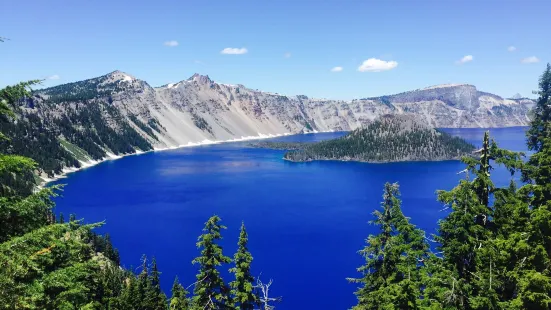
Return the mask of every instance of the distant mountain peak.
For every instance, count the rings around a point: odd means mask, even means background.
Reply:
[[[196,73],[187,80],[198,82],[200,84],[210,84],[214,82],[208,77],[210,76],[207,75],[203,75]]]
[[[114,70],[116,71],[111,72],[104,76],[107,77],[110,81],[111,82],[120,81],[124,81],[131,82],[135,80],[136,80],[136,78],[126,73],[119,70]]]
[[[517,93],[510,98],[512,99],[519,99],[523,98],[521,94]]]

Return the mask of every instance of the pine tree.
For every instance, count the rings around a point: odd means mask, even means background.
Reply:
[[[137,277],[137,295],[140,305],[140,309],[145,308],[146,302],[146,298],[152,288],[151,285],[146,255],[144,254],[142,257],[141,271]]]
[[[348,280],[362,285],[356,292],[358,304],[352,309],[418,309],[420,305],[420,298],[422,294],[422,282],[424,270],[421,262],[427,257],[428,246],[421,231],[411,224],[401,211],[401,204],[398,184],[385,183],[385,186],[381,211],[377,210],[373,212],[375,219],[372,223],[380,227],[380,233],[376,235],[370,235],[367,240],[367,246],[359,252],[366,259],[366,264],[357,269],[364,277],[357,279],[352,278]]]
[[[126,274],[123,290],[121,294],[120,301],[120,305],[122,309],[127,310],[134,310],[141,309],[141,304],[142,300],[140,298],[139,294],[138,281],[135,276],[131,271]]]
[[[550,137],[551,123],[551,107],[550,103],[551,97],[551,64],[548,63],[546,69],[541,76],[539,82],[539,91],[535,93],[539,95],[535,108],[534,106],[534,116],[531,122],[530,127],[527,133],[527,144],[530,150],[537,152],[541,152],[545,144],[548,144],[546,140]]]
[[[148,304],[147,308],[153,310],[161,310],[167,308],[167,300],[166,296],[162,291],[160,285],[160,273],[157,266],[156,259],[152,258],[151,273],[149,278],[150,286],[147,291],[145,299]]]
[[[231,262],[230,258],[223,255],[221,246],[216,242],[222,239],[221,230],[227,228],[220,224],[221,219],[215,215],[210,218],[205,224],[202,235],[198,238],[197,247],[201,249],[200,256],[194,259],[192,262],[199,265],[199,272],[196,277],[197,281],[194,288],[193,307],[196,309],[226,309],[232,307],[229,293],[229,289],[221,277],[218,267]]]
[[[175,277],[171,292],[172,292],[172,296],[170,300],[170,305],[169,309],[172,310],[186,310],[190,309],[190,302],[187,296],[189,294],[188,293],[184,287],[179,283],[178,278],[179,277]]]
[[[242,223],[238,244],[238,249],[234,256],[235,267],[230,269],[230,272],[235,274],[235,280],[230,283],[231,293],[238,308],[244,310],[252,310],[254,307],[259,305],[259,298],[253,284],[254,278],[251,274],[250,268],[253,258],[247,248],[248,236],[244,223]]]
[[[515,286],[511,294],[513,298],[511,304],[517,308],[534,309],[551,309],[551,272],[549,266],[551,266],[551,65],[547,64],[546,69],[540,78],[539,83],[538,99],[534,111],[534,116],[527,134],[527,142],[529,149],[535,151],[523,169],[523,181],[529,183],[518,190],[520,196],[519,200],[529,202],[530,207],[527,212],[530,219],[526,226],[521,228],[522,236],[512,233],[508,243],[513,245],[515,257],[511,278],[514,279]]]
[[[460,309],[497,309],[500,301],[500,293],[501,289],[498,272],[505,270],[497,265],[500,256],[497,235],[502,233],[497,225],[506,221],[501,217],[511,211],[499,206],[491,205],[491,198],[497,192],[501,197],[512,189],[497,189],[491,179],[492,163],[505,166],[512,174],[524,165],[521,159],[522,154],[501,149],[491,140],[487,131],[483,139],[482,147],[478,152],[479,158],[467,157],[462,159],[466,166],[467,179],[461,180],[458,186],[450,191],[438,191],[438,199],[452,210],[446,218],[439,222],[439,234],[435,238],[439,245],[440,252],[444,253],[440,267],[434,274],[438,281],[432,281],[429,290],[432,294],[438,291],[436,299],[440,300],[442,306],[450,306]]]
[[[107,232],[104,237],[104,245],[105,243],[104,250],[104,254],[110,259],[116,262],[115,257],[115,253],[111,240],[110,236]]]
[[[32,194],[35,187],[34,171],[37,167],[36,162],[29,158],[16,155],[9,155],[0,153],[0,198],[21,198],[26,197]],[[13,86],[8,86],[0,90],[0,124],[8,124],[16,117],[13,111],[19,108],[18,104],[22,98],[28,98],[31,94],[31,86],[39,84],[40,80],[32,80],[34,81],[22,82]],[[0,132],[0,142],[11,141],[4,133]]]

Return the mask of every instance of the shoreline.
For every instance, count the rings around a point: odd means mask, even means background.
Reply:
[[[367,161],[363,160],[345,159],[331,159],[329,158],[319,159],[303,160],[299,161],[286,158],[282,156],[282,160],[292,163],[300,164],[302,163],[323,162],[321,161],[332,162],[349,162],[367,164],[381,164],[404,163],[409,163],[428,162],[432,162],[455,161],[461,161],[462,157],[458,157],[449,159],[437,159],[427,160],[423,159],[417,160],[409,160],[387,161]],[[468,156],[467,154],[463,156]]]
[[[67,177],[68,174],[80,171],[97,165],[107,161],[116,160],[125,157],[139,155],[152,152],[159,152],[168,150],[172,150],[189,147],[195,147],[209,145],[228,143],[240,142],[256,140],[260,140],[280,137],[294,135],[293,133],[287,132],[288,133],[276,134],[264,134],[260,133],[256,136],[243,136],[240,138],[235,138],[227,140],[212,140],[206,139],[200,142],[189,142],[186,144],[161,148],[155,147],[151,150],[143,151],[137,150],[133,153],[118,155],[109,152],[105,152],[107,156],[100,160],[91,160],[87,162],[79,161],[82,167],[66,167],[62,169],[62,173],[55,175],[51,178],[38,176],[43,180],[36,186],[38,190],[45,188],[50,183]],[[313,132],[297,133],[295,134],[301,134],[322,133],[318,131]]]

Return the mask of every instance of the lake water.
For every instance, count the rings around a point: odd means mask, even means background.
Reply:
[[[143,154],[107,162],[73,174],[57,182],[67,184],[62,197],[56,199],[56,212],[73,213],[87,222],[106,221],[100,232],[110,232],[114,244],[120,251],[122,263],[127,267],[140,265],[140,255],[156,256],[161,272],[162,287],[168,294],[175,275],[186,286],[194,282],[197,268],[190,263],[198,254],[195,244],[205,221],[213,214],[219,215],[227,227],[222,244],[226,255],[234,256],[241,221],[245,222],[249,235],[249,247],[254,259],[252,268],[255,275],[262,274],[263,281],[274,280],[270,292],[272,297],[283,296],[282,302],[276,305],[276,309],[345,309],[355,304],[356,284],[349,284],[345,278],[359,276],[355,269],[364,262],[357,252],[364,246],[366,237],[378,230],[366,222],[372,219],[371,212],[380,206],[383,186],[386,181],[400,183],[404,212],[412,222],[430,233],[434,233],[439,219],[444,215],[435,195],[436,189],[451,189],[462,176],[456,174],[465,167],[458,161],[373,164],[342,162],[289,163],[282,160],[283,151],[248,148],[245,143],[231,143]],[[519,151],[526,151],[523,127],[489,130],[501,147]],[[282,137],[273,140],[288,141],[313,141],[337,137],[344,133],[323,133]],[[464,137],[476,145],[480,145],[484,129],[449,129],[450,133]],[[494,173],[497,185],[508,185],[510,177],[503,169]],[[233,279],[225,272],[226,283]]]

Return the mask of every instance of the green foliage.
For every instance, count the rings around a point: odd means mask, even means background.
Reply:
[[[13,238],[0,244],[0,263],[2,267],[0,271],[0,306],[7,309],[11,304],[18,308],[45,309],[68,309],[72,306],[83,307],[98,300],[97,287],[93,280],[93,275],[99,272],[100,263],[94,257],[86,238],[89,229],[97,225],[82,225],[75,229],[67,224],[54,224],[41,227],[21,236]]]
[[[0,197],[9,196],[24,196],[28,195],[32,192],[34,185],[34,170],[36,166],[35,162],[30,159],[19,156],[2,154],[2,148],[0,148]],[[0,129],[7,124],[11,124],[10,119],[15,117],[13,110],[18,108],[18,102],[23,98],[30,96],[30,87],[39,83],[39,80],[32,80],[34,81],[22,82],[13,86],[8,86],[0,90]],[[4,130],[0,130],[0,145],[9,145],[10,140],[6,135]]]
[[[222,239],[221,230],[227,228],[220,224],[221,219],[215,215],[210,218],[205,224],[202,235],[198,238],[197,247],[201,249],[200,256],[194,259],[193,263],[199,265],[199,272],[196,276],[197,281],[195,284],[193,302],[194,309],[221,309],[230,308],[232,304],[229,294],[230,290],[221,277],[218,267],[231,262],[230,258],[223,255],[221,246],[215,243]]]
[[[8,155],[0,154],[0,196],[14,196],[23,197],[31,194],[35,186],[34,170],[36,169],[37,165],[32,159],[17,155]]]
[[[171,290],[172,296],[170,300],[170,304],[169,309],[172,310],[186,310],[191,308],[191,302],[187,296],[188,294],[187,290],[178,282],[178,278],[176,277]]]
[[[55,196],[54,188],[40,190],[36,193],[21,199],[16,198],[0,197],[0,221],[3,225],[0,225],[0,243],[4,242],[16,236],[20,236],[53,222],[52,215],[52,209],[54,205],[50,197]]]
[[[539,91],[536,92],[539,96],[534,109],[534,117],[531,123],[530,128],[527,134],[528,138],[528,148],[537,152],[541,151],[545,143],[545,139],[549,138],[551,134],[551,79],[551,66],[548,62],[546,69],[539,79]]]
[[[468,174],[466,179],[460,181],[459,185],[449,191],[438,191],[438,200],[451,210],[447,217],[440,221],[438,235],[434,237],[439,244],[438,250],[444,254],[436,269],[433,284],[432,291],[441,305],[462,309],[499,309],[501,295],[506,288],[500,285],[508,281],[500,276],[506,269],[496,264],[503,259],[498,250],[504,246],[502,238],[511,231],[505,231],[499,225],[518,225],[522,220],[508,217],[523,214],[521,205],[510,206],[516,191],[514,184],[505,189],[496,188],[491,179],[491,172],[494,164],[504,165],[512,174],[523,166],[522,158],[523,154],[500,149],[495,142],[491,141],[487,131],[483,140],[482,147],[478,152],[479,158],[464,157],[463,161],[468,167],[463,171]],[[494,196],[494,204],[489,203]]]
[[[366,264],[357,269],[363,276],[358,279],[352,278],[348,281],[362,284],[356,292],[358,303],[353,309],[419,309],[424,276],[424,271],[422,263],[428,256],[428,245],[425,240],[423,232],[410,223],[401,211],[401,204],[398,184],[385,183],[385,186],[381,211],[377,210],[373,212],[375,220],[371,222],[380,228],[380,234],[368,236],[366,247],[358,252],[366,259]]]
[[[235,280],[230,283],[231,291],[234,301],[239,309],[246,310],[251,310],[259,305],[259,300],[258,293],[253,286],[254,278],[251,274],[251,270],[250,269],[253,258],[247,247],[248,237],[244,223],[242,223],[238,244],[238,249],[234,256],[235,267],[230,269],[230,272],[235,275]]]
[[[28,148],[36,147],[33,154],[41,154],[37,159],[53,158],[55,162],[57,154],[64,156],[69,153],[55,153],[61,147],[55,135],[44,133],[43,127],[29,128],[24,125],[29,120],[38,120],[38,117],[21,118],[22,113],[19,109],[20,98],[28,99],[30,95],[29,87],[38,81],[32,81],[0,89],[0,108],[1,150],[10,154],[0,154],[0,309],[166,309],[166,299],[160,290],[159,275],[155,265],[151,288],[153,300],[155,307],[143,308],[132,299],[126,299],[130,287],[125,283],[134,276],[118,267],[119,261],[118,252],[113,246],[108,235],[104,237],[93,233],[91,229],[101,224],[83,225],[71,215],[69,223],[65,223],[62,214],[57,224],[52,210],[54,205],[52,198],[61,187],[56,186],[36,191],[34,172],[39,167],[34,160],[17,154],[17,150],[24,144]],[[14,128],[21,128],[20,135],[14,135]],[[42,162],[45,168],[53,161],[48,160]],[[16,123],[10,122],[14,117],[18,118]],[[11,139],[6,139],[6,131]],[[54,163],[51,171],[56,171]],[[11,112],[14,108],[16,113]]]
[[[429,127],[406,116],[393,116],[389,115],[381,118],[363,128],[358,129],[340,138],[303,145],[302,149],[289,152],[284,155],[285,159],[293,161],[334,160],[346,160],[370,162],[418,161],[455,159],[467,154],[475,148],[462,139]]]

